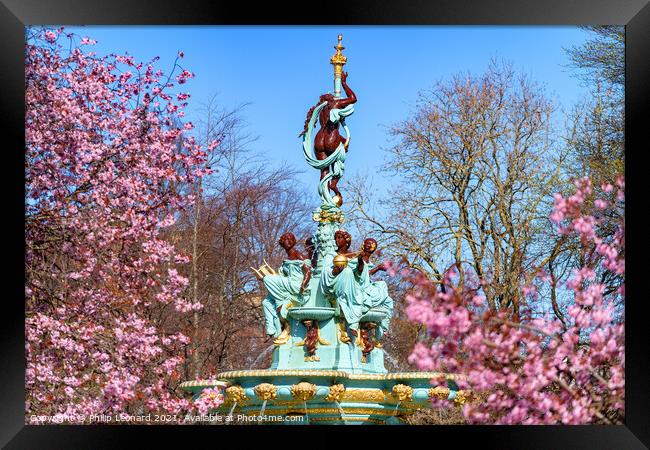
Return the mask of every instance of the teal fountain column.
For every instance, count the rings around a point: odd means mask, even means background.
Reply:
[[[392,314],[392,302],[383,281],[371,281],[367,268],[358,271],[361,252],[342,252],[334,236],[343,224],[342,197],[335,189],[336,183],[343,175],[351,134],[344,120],[354,112],[356,97],[347,84],[343,68],[348,59],[342,54],[342,34],[330,62],[334,67],[334,95],[321,97],[322,101],[311,110],[302,138],[303,151],[306,162],[322,173],[318,188],[321,204],[311,215],[316,227],[311,240],[311,258],[303,260],[288,257],[294,247],[286,243],[288,259],[277,271],[265,264],[255,271],[259,279],[274,276],[273,291],[267,299],[267,330],[275,330],[274,346],[271,366],[264,370],[238,370],[221,372],[212,380],[196,380],[184,382],[180,387],[199,397],[206,387],[219,387],[225,391],[225,402],[213,412],[227,415],[264,416],[276,418],[262,423],[307,424],[400,424],[417,409],[430,406],[433,398],[462,403],[472,396],[470,392],[459,390],[456,382],[462,375],[427,372],[408,372],[388,373],[384,364],[384,351],[381,338]],[[300,284],[302,272],[292,278],[285,268],[292,264],[310,275],[304,289]],[[315,127],[320,118],[320,134],[337,130],[335,136],[314,135]],[[315,149],[315,142],[335,142],[336,146]],[[338,135],[339,126],[345,131],[345,137]],[[330,122],[326,128],[322,126],[324,120]],[[348,96],[342,98],[342,87]]]

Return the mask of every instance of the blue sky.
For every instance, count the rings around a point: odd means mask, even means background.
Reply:
[[[406,119],[420,90],[431,87],[435,81],[462,72],[482,73],[494,57],[513,63],[515,69],[524,72],[543,85],[559,106],[568,109],[587,92],[566,66],[569,62],[563,48],[581,44],[591,36],[577,27],[559,26],[380,26],[255,27],[180,26],[166,27],[90,26],[65,28],[98,41],[94,49],[98,54],[127,52],[143,62],[159,55],[159,67],[165,71],[171,68],[178,51],[185,52],[183,66],[197,75],[184,86],[191,95],[187,118],[195,121],[200,104],[216,93],[222,106],[231,107],[246,102],[252,103],[244,110],[244,117],[249,126],[248,131],[260,137],[250,146],[253,152],[262,153],[272,166],[290,165],[303,171],[300,180],[312,188],[315,205],[318,173],[304,163],[299,137],[308,109],[315,104],[321,94],[332,90],[332,67],[329,63],[338,33],[342,33],[348,63],[345,68],[349,73],[348,83],[358,96],[355,114],[347,120],[353,138],[346,163],[346,174],[363,173],[371,174],[383,163],[388,136],[383,126]]]

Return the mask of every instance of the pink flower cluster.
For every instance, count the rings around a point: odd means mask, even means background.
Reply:
[[[153,65],[135,62],[131,56],[112,55],[100,57],[74,46],[75,37],[60,30],[47,30],[27,44],[25,52],[26,134],[26,381],[28,414],[96,414],[106,411],[125,411],[128,405],[143,405],[151,411],[175,412],[193,407],[174,393],[188,338],[179,332],[163,331],[153,311],[170,303],[179,314],[201,308],[183,298],[188,279],[179,274],[177,266],[189,260],[162,237],[163,230],[174,223],[176,212],[192,201],[172,187],[181,183],[190,183],[205,174],[205,151],[177,123],[175,116],[180,116],[188,94],[171,95],[170,91],[194,75],[183,69],[175,84]],[[79,42],[84,46],[96,43],[87,37]]]
[[[591,266],[575,269],[566,287],[572,291],[573,303],[567,308],[568,324],[554,318],[512,317],[509,310],[496,311],[489,309],[475,287],[454,285],[454,273],[447,273],[443,282],[445,289],[441,290],[419,274],[403,273],[416,286],[408,297],[407,315],[410,319],[426,326],[429,336],[428,343],[417,343],[409,359],[421,370],[464,373],[468,379],[459,381],[459,386],[473,391],[475,398],[462,408],[469,423],[524,424],[568,424],[609,423],[611,417],[624,416],[625,383],[624,324],[621,310],[624,288],[606,294],[604,286],[596,277],[596,269],[618,275],[624,275],[624,230],[622,222],[613,239],[606,243],[598,235],[598,221],[592,216],[583,214],[583,208],[592,191],[589,179],[584,178],[575,182],[576,192],[567,199],[557,194],[551,219],[561,226],[560,233],[576,235],[584,245],[585,254],[600,255],[600,259],[584,258]],[[619,177],[615,202],[623,202],[624,181]],[[613,202],[596,202],[595,207],[602,209],[614,207]],[[537,290],[531,285],[524,285],[521,290],[530,294]],[[549,280],[540,269],[538,281]]]
[[[194,405],[197,409],[200,414],[207,414],[212,410],[218,407],[222,404],[224,400],[224,396],[220,389],[215,387],[216,388],[207,388],[203,390],[198,398],[194,401]]]

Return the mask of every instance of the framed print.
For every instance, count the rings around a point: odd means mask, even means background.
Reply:
[[[647,335],[641,301],[624,302],[627,295],[640,298],[643,212],[642,116],[648,105],[650,7],[644,2],[536,2],[434,3],[353,2],[285,12],[276,5],[140,3],[67,1],[42,4],[3,1],[1,101],[8,150],[5,177],[10,230],[18,234],[22,210],[25,250],[16,248],[9,267],[24,274],[7,277],[8,301],[2,344],[4,367],[2,441],[8,448],[122,446],[136,434],[244,433],[250,425],[266,442],[278,438],[278,425],[310,435],[328,425],[373,425],[376,433],[417,433],[420,439],[505,448],[648,448]]]

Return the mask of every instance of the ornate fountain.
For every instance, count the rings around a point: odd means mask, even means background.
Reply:
[[[205,388],[219,387],[225,390],[225,401],[215,412],[223,414],[290,416],[303,416],[302,420],[281,422],[289,424],[400,424],[418,408],[430,407],[432,398],[464,403],[469,392],[459,390],[455,382],[457,375],[428,372],[408,372],[388,373],[384,365],[383,335],[388,329],[393,310],[393,302],[384,281],[372,281],[371,276],[385,267],[381,264],[375,265],[370,260],[378,245],[374,239],[365,239],[358,252],[350,252],[352,237],[340,227],[344,219],[341,209],[343,199],[337,185],[342,175],[351,135],[344,119],[354,112],[353,106],[357,99],[347,83],[347,73],[342,70],[348,59],[342,54],[342,36],[340,35],[330,62],[334,67],[334,92],[321,96],[318,103],[310,109],[301,135],[305,159],[309,165],[320,171],[319,194],[322,202],[311,218],[318,224],[314,235],[305,242],[305,254],[298,250],[295,235],[284,233],[278,242],[288,255],[277,272],[267,264],[254,271],[262,281],[269,295],[262,301],[267,333],[275,338],[271,368],[264,370],[241,370],[218,373],[215,380],[186,381],[180,387],[199,397]],[[317,120],[321,128],[313,135]],[[342,127],[346,136],[338,134]],[[440,380],[435,386],[431,380]]]

